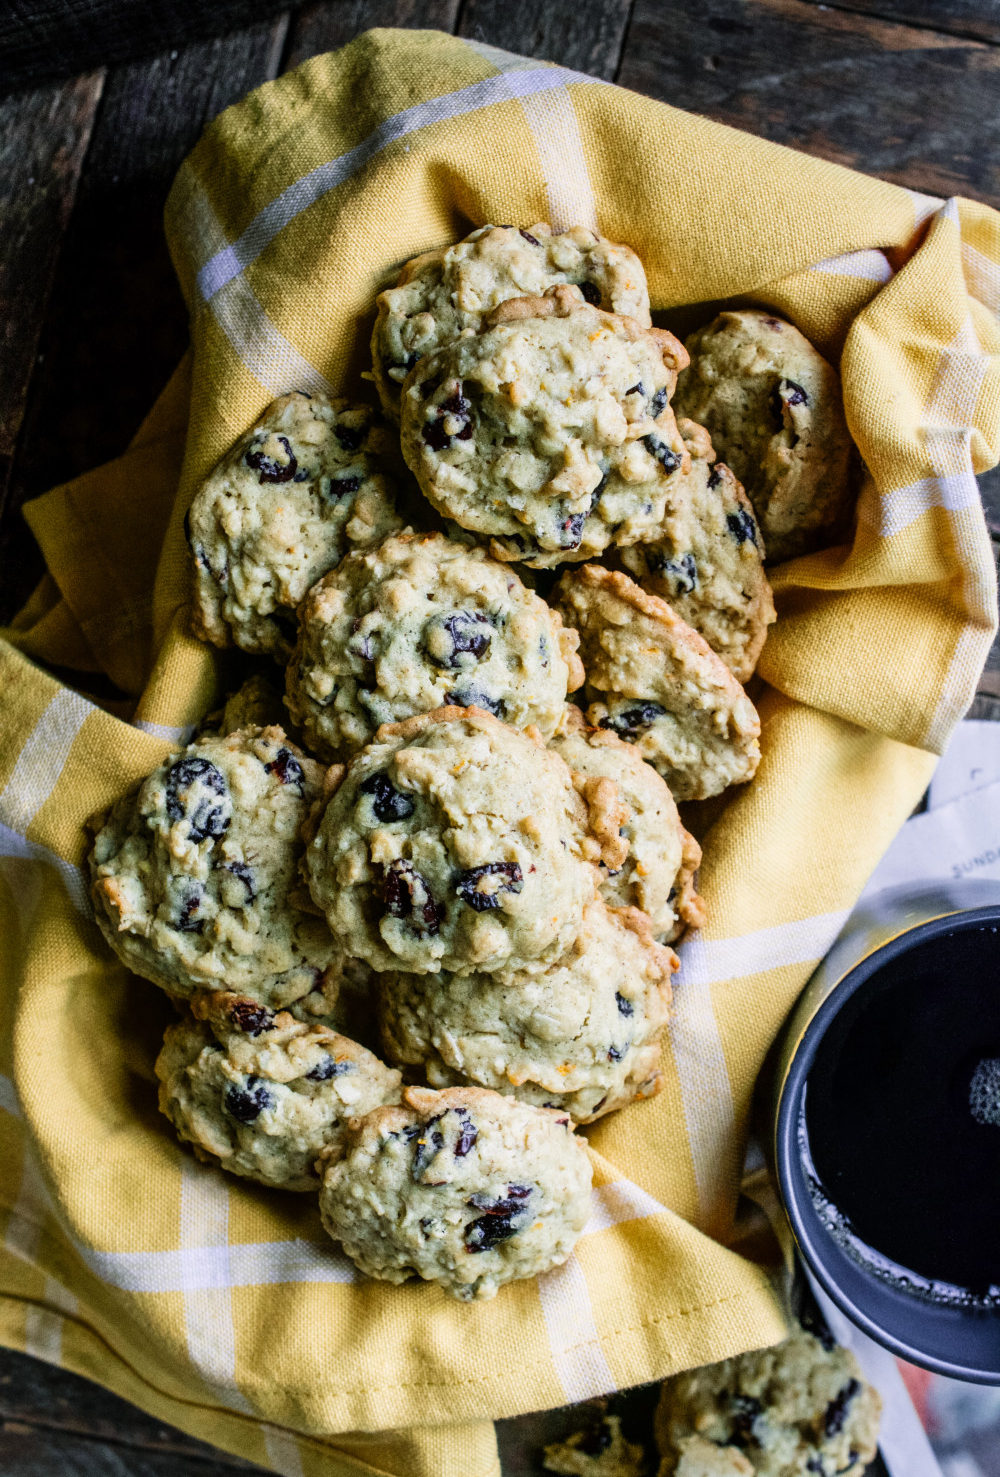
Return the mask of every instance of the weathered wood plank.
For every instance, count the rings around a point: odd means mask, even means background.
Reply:
[[[1000,465],[990,471],[979,476],[978,481],[987,523],[991,533],[995,539],[1000,539]]]
[[[46,78],[59,79],[89,68],[118,65],[255,23],[287,7],[282,0],[213,0],[211,5],[190,4],[190,0],[76,0],[71,4],[43,4],[36,0],[7,0],[4,9],[4,65],[0,90],[29,85]]]
[[[856,11],[879,18],[901,21],[913,26],[921,26],[941,32],[985,41],[1000,42],[1000,0],[836,0],[836,8]],[[809,3],[823,4],[826,0],[809,0]]]
[[[667,9],[654,0],[637,0],[618,80],[627,86],[763,136],[935,195],[963,194],[1000,205],[1000,51],[996,47],[796,0],[679,0]]]
[[[289,35],[289,43],[282,70],[294,67],[309,57],[345,44],[363,31],[375,27],[399,27],[453,31],[459,8],[459,0],[325,0],[325,3],[307,5],[292,17]]]
[[[0,1472],[13,1474],[78,1472],[128,1474],[155,1473],[157,1477],[179,1477],[192,1472],[209,1472],[208,1462],[216,1471],[254,1473],[260,1470],[163,1424],[103,1388],[75,1374],[20,1353],[0,1348]],[[152,1467],[139,1464],[151,1460]]]
[[[11,572],[0,595],[0,617],[8,615],[22,602],[41,572],[39,559],[23,521],[13,513],[25,499],[122,452],[183,353],[189,336],[186,314],[166,248],[162,222],[163,203],[176,169],[211,117],[277,72],[287,27],[285,17],[218,40],[195,44],[148,62],[127,65],[108,74],[73,212],[66,232],[41,343],[42,359],[31,383],[19,450],[10,479],[9,507],[0,530],[0,564]]]
[[[535,0],[465,0],[458,27],[459,34],[514,52],[556,62],[566,67],[609,79],[614,78],[621,57],[631,5],[629,0],[558,0],[542,5]]]
[[[0,518],[16,446],[62,238],[70,214],[103,83],[103,73],[92,73],[60,86],[43,88],[9,97],[0,102]]]

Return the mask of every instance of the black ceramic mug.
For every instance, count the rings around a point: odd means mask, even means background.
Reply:
[[[888,890],[860,904],[792,1011],[776,1060],[773,1151],[780,1191],[799,1250],[826,1293],[861,1329],[909,1361],[961,1379],[1000,1384],[1000,883],[943,883],[933,888]]]

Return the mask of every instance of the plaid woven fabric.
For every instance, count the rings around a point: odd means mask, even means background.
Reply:
[[[486,1477],[498,1470],[491,1418],[595,1395],[779,1339],[783,1318],[765,1272],[730,1248],[751,1087],[786,1011],[929,778],[937,753],[970,699],[994,629],[995,575],[974,477],[1000,455],[1000,217],[977,203],[935,200],[742,135],[596,80],[435,33],[374,32],[267,85],[215,121],[180,172],[166,210],[170,244],[191,315],[193,349],[129,450],[116,462],[47,495],[27,509],[50,572],[0,650],[0,899],[5,986],[0,1007],[0,1339],[106,1383],[163,1419],[284,1473]],[[762,765],[753,784],[700,811],[709,927],[685,945],[660,1097],[588,1128],[596,1179],[591,1220],[567,1265],[483,1305],[456,1305],[434,1287],[365,1281],[322,1233],[311,1198],[270,1194],[196,1164],[157,1115],[151,1068],[169,1007],[110,957],[90,917],[83,877],[84,819],[148,772],[212,702],[225,678],[225,660],[186,635],[188,588],[182,519],[196,482],[274,395],[289,389],[359,391],[374,298],[406,258],[488,221],[586,223],[634,247],[646,264],[654,309],[683,330],[686,306],[724,298],[783,311],[842,369],[848,420],[865,465],[853,542],[782,566],[774,576],[779,615],[761,663]],[[133,700],[111,713],[43,673],[41,662],[108,674]]]

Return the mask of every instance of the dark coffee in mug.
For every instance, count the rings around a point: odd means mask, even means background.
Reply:
[[[858,1265],[909,1294],[939,1303],[995,1310],[1000,1306],[1000,967],[1000,940],[993,922],[946,932],[891,957],[846,1001],[823,1034],[807,1074],[799,1126],[800,1147],[810,1197],[825,1229]]]

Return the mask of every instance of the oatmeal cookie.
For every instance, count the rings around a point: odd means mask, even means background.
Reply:
[[[489,540],[494,556],[543,568],[600,554],[605,548],[655,536],[671,490],[688,462],[669,402],[686,351],[673,336],[585,304],[577,288],[557,287],[546,297],[510,299],[486,317],[482,333],[456,340],[421,360],[406,382],[402,404],[401,448],[425,495],[440,513]]]
[[[840,1346],[825,1344],[801,1328],[781,1344],[678,1375],[664,1383],[656,1418],[657,1439],[663,1456],[662,1477],[683,1473],[741,1471],[740,1467],[685,1467],[680,1463],[684,1441],[696,1436],[724,1451],[735,1449],[759,1477],[810,1477],[814,1474],[861,1476],[875,1455],[881,1402],[876,1392],[866,1383],[852,1354]]]
[[[775,611],[771,590],[763,566],[764,546],[749,499],[730,469],[716,458],[707,431],[684,417],[677,422],[690,458],[690,468],[668,502],[664,519],[653,540],[621,549],[621,562],[641,587],[665,599],[682,619],[699,632],[740,682],[746,682],[754,671]]]
[[[639,1444],[631,1442],[622,1434],[620,1418],[609,1414],[603,1418],[598,1426],[574,1432],[566,1440],[545,1447],[543,1465],[545,1470],[566,1477],[643,1477],[647,1470],[643,1449]]]
[[[538,742],[479,709],[451,706],[380,729],[374,741],[351,762],[342,781],[331,771],[331,796],[306,852],[306,873],[312,894],[344,950],[364,958],[374,969],[413,971],[510,969],[553,958],[571,944],[581,924],[584,906],[595,896],[600,843],[589,833],[586,809],[562,760]]]
[[[658,1477],[754,1477],[754,1468],[742,1453],[734,1446],[719,1446],[699,1436],[682,1437],[677,1443],[676,1452],[661,1462]]]
[[[295,1191],[317,1191],[320,1180],[314,1164],[323,1150],[341,1147],[348,1120],[400,1099],[400,1076],[363,1047],[321,1025],[304,1025],[286,1012],[275,1014],[247,997],[221,992],[191,1000],[192,1015],[167,1029],[155,1070],[160,1081],[159,1106],[182,1140],[191,1143],[198,1157],[268,1186]]]
[[[758,714],[743,689],[698,633],[679,618],[665,601],[644,592],[625,575],[589,565],[562,577],[555,594],[567,621],[579,629],[590,706],[586,712],[589,722],[635,744],[640,754],[658,769],[677,800],[705,798],[752,777],[760,761]]]
[[[383,1044],[389,1059],[405,1067],[418,1068],[433,1087],[465,1083],[486,1087],[537,1105],[563,1109],[577,1122],[587,1122],[659,1090],[660,1035],[669,1013],[670,975],[679,966],[676,954],[652,941],[647,917],[634,908],[609,909],[598,898],[587,907],[579,936],[566,953],[548,967],[522,971],[502,970],[489,974],[385,975],[380,982],[379,1010]]]
[[[576,284],[587,302],[632,318],[646,327],[650,322],[648,291],[642,263],[629,248],[608,241],[581,225],[556,235],[546,223],[525,230],[512,226],[482,226],[458,243],[416,257],[404,266],[397,286],[380,294],[371,348],[375,383],[387,417],[398,422],[402,382],[421,358],[454,339],[480,331],[485,316],[507,298],[541,295],[558,284]]]
[[[225,697],[221,707],[209,713],[202,719],[195,732],[196,739],[209,734],[224,736],[243,728],[256,727],[281,726],[284,714],[281,692],[262,674],[254,674]]]
[[[762,311],[726,311],[686,341],[692,363],[677,385],[675,410],[708,428],[716,450],[744,485],[756,511],[771,562],[779,562],[832,542],[844,520],[850,491],[851,441],[844,416],[840,379],[836,371],[792,324]]]
[[[287,674],[287,705],[313,751],[332,758],[352,753],[372,740],[377,727],[446,705],[477,706],[519,728],[533,725],[550,737],[560,716],[567,691],[580,686],[584,672],[576,654],[577,636],[510,568],[490,558],[483,549],[461,545],[439,533],[405,533],[389,537],[372,550],[353,552],[313,587],[300,610],[298,643]]]
[[[389,434],[369,406],[294,391],[271,404],[250,431],[240,438],[196,491],[184,523],[194,567],[193,629],[198,636],[219,646],[233,645],[286,660],[295,637],[295,611],[311,585],[353,547],[367,546],[403,524],[395,509],[395,488],[382,466],[390,450]]]
[[[594,830],[600,834],[593,810],[603,805],[627,846],[620,860],[613,856],[600,863],[600,894],[611,907],[635,906],[648,915],[654,936],[662,942],[675,942],[690,928],[700,928],[705,920],[704,904],[694,888],[694,876],[701,861],[701,847],[682,825],[673,797],[661,775],[629,744],[608,729],[588,727],[579,709],[568,703],[551,746],[564,759],[590,806]],[[619,805],[624,805],[624,815],[616,813]]]
[[[249,728],[224,737],[207,736],[168,757],[137,789],[117,802],[99,826],[89,859],[96,920],[107,942],[125,965],[180,999],[200,990],[235,990],[270,1007],[281,1007],[316,990],[340,952],[319,915],[303,909],[292,895],[303,847],[298,835],[308,808],[319,796],[323,769],[288,741],[280,727]]]
[[[455,1089],[441,1092],[412,1088],[404,1091],[403,1106],[380,1108],[353,1122],[341,1157],[332,1157],[323,1179],[319,1205],[325,1228],[365,1274],[399,1284],[415,1273],[462,1300],[490,1298],[510,1280],[534,1276],[566,1261],[589,1215],[592,1167],[567,1115],[525,1104],[481,1089]]]

